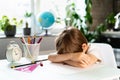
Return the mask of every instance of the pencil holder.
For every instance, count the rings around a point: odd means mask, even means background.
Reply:
[[[37,58],[39,56],[40,48],[40,44],[36,44],[38,43],[34,44],[23,44],[23,49],[24,57],[28,59],[32,62],[34,62]]]

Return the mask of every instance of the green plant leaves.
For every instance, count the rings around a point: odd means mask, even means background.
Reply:
[[[27,18],[32,16],[32,13],[31,12],[27,12],[24,14],[24,18],[25,16]]]
[[[10,19],[8,16],[5,15],[4,14],[0,20],[0,29],[4,31],[7,27],[9,31],[11,29],[13,28],[10,26],[14,25],[19,26],[17,25],[22,25],[23,21],[24,20],[17,21],[17,19],[15,18]]]

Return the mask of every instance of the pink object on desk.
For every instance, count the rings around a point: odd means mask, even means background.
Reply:
[[[21,67],[14,69],[16,70],[24,72],[31,72],[35,70],[39,64],[32,64],[32,65]]]

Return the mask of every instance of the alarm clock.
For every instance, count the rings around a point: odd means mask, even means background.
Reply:
[[[14,42],[16,41],[10,41],[10,43],[7,47],[6,53],[6,57],[9,62],[15,62],[20,60],[22,56],[22,51],[18,44],[16,43]]]

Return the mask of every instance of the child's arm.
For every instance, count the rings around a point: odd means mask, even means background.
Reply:
[[[70,60],[72,56],[72,54],[70,53],[67,53],[63,54],[53,54],[48,56],[48,60],[50,60],[52,62],[62,62],[68,60]]]
[[[88,53],[86,54],[82,52],[79,52],[75,53],[70,53],[60,54],[56,54],[50,55],[48,56],[48,60],[50,60],[52,62],[63,62],[70,65],[80,67],[86,67],[90,65],[95,64],[98,60],[98,58],[97,57],[93,55]]]
[[[93,55],[91,54],[84,54],[86,55],[82,55],[80,58],[82,59],[77,59],[77,58],[73,60],[67,60],[63,62],[65,63],[72,66],[84,68],[92,65],[96,63],[98,59]]]
[[[74,53],[71,58],[70,60],[76,62],[82,62],[84,64],[89,65],[87,66],[94,64],[98,61],[100,61],[97,57],[89,53],[85,54],[86,53],[79,53],[81,54],[77,53]],[[73,55],[74,55],[74,56],[73,57]]]
[[[48,56],[48,60],[49,60],[53,62],[62,62],[68,60],[76,61],[80,61],[81,60],[81,56],[85,56],[82,54],[86,54],[82,52],[78,52],[76,53],[71,53],[57,54],[52,54]]]
[[[68,60],[66,61],[64,61],[64,63],[75,67],[79,67],[84,68],[89,66],[85,63],[79,62]]]

